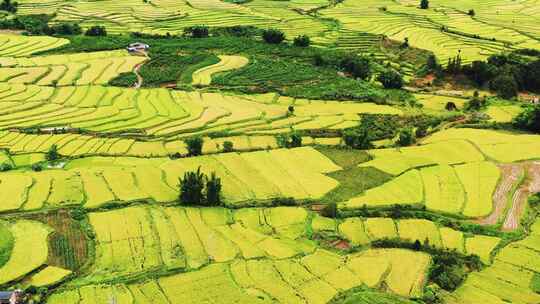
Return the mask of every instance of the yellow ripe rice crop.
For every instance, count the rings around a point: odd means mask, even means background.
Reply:
[[[9,228],[13,235],[15,240],[14,246],[10,257],[7,263],[0,268],[0,284],[4,284],[20,278],[30,272],[44,264],[46,261],[48,253],[48,247],[47,238],[51,231],[49,227],[39,222],[23,220],[19,220],[11,225]]]

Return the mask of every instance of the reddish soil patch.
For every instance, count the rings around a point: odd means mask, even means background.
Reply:
[[[319,212],[325,208],[323,207],[327,206],[323,204],[314,204],[310,206],[310,208],[312,211]]]
[[[350,246],[349,242],[348,242],[344,240],[339,240],[335,242],[331,245],[334,247],[341,250],[346,250],[350,249],[351,246]]]
[[[504,212],[508,202],[508,195],[512,190],[515,186],[523,172],[524,169],[522,164],[503,164],[499,165],[502,177],[494,193],[493,198],[493,209],[492,213],[488,216],[484,218],[478,220],[477,223],[483,225],[495,225],[502,216]]]
[[[514,230],[518,228],[520,221],[522,215],[526,207],[528,198],[531,194],[535,193],[540,192],[540,163],[529,163],[526,165],[527,169],[527,178],[523,184],[517,189],[512,198],[512,205],[507,214],[502,228],[507,231]]]

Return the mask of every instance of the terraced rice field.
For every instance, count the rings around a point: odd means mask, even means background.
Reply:
[[[101,51],[103,52],[84,53],[69,55],[58,55],[40,56],[19,58],[15,57],[0,57],[0,74],[2,75],[1,82],[6,82],[10,84],[36,84],[42,86],[59,86],[82,85],[98,84],[105,85],[112,79],[120,74],[133,71],[135,66],[145,61],[146,57],[134,56],[128,55],[127,51]]]
[[[370,0],[361,3],[351,0],[335,3],[326,0],[277,2],[265,0],[256,0],[241,4],[237,4],[215,0],[192,0],[188,1],[156,0],[150,3],[133,0],[120,4],[112,0],[102,1],[98,3],[82,1],[49,1],[21,0],[19,10],[21,14],[56,13],[55,22],[76,22],[85,28],[98,24],[106,26],[110,33],[134,32],[161,33],[179,33],[185,27],[202,24],[211,26],[252,25],[264,28],[272,26],[283,30],[290,39],[301,34],[307,34],[320,45],[342,49],[353,49],[365,52],[373,52],[377,56],[386,56],[374,47],[383,35],[399,42],[408,37],[411,45],[434,52],[443,63],[460,52],[465,62],[485,58],[490,54],[510,49],[525,48],[538,48],[540,32],[534,22],[540,14],[533,0],[528,0],[512,3],[502,0],[465,2],[461,1],[439,1],[432,3],[430,10],[419,10],[417,1]],[[472,17],[466,14],[472,8],[476,14]],[[315,10],[319,14],[307,14]],[[337,27],[327,20],[337,23]],[[127,5],[131,10],[124,10]]]
[[[218,56],[221,61],[216,64],[202,68],[194,72],[192,77],[193,79],[192,84],[197,85],[209,85],[212,80],[212,75],[219,73],[230,71],[236,69],[242,68],[249,63],[249,59],[245,57],[241,56]]]
[[[538,221],[533,225],[533,229],[528,237],[523,240],[513,243],[499,251],[494,257],[492,265],[481,272],[472,274],[456,292],[448,296],[446,300],[449,303],[477,303],[487,301],[491,303],[502,303],[510,301],[517,303],[534,302],[539,300],[540,296],[531,290],[530,286],[534,273],[538,271],[539,266],[534,257],[537,255],[539,236],[538,228],[540,224]]]
[[[355,101],[294,98],[271,92],[262,94],[216,91],[214,86],[236,70],[257,69],[257,56],[219,55],[220,63],[196,69],[186,90],[108,87],[109,81],[142,65],[149,59],[118,50],[52,55],[39,54],[67,44],[64,38],[0,34],[0,257],[0,289],[37,287],[43,303],[164,303],[295,303],[310,304],[339,303],[348,290],[363,291],[347,303],[406,303],[422,297],[434,281],[431,272],[439,261],[428,253],[448,250],[479,258],[484,268],[468,273],[464,282],[454,291],[443,292],[446,303],[540,303],[540,296],[532,289],[540,271],[540,221],[528,226],[534,213],[526,198],[540,189],[540,136],[470,128],[444,128],[412,146],[358,151],[343,149],[342,131],[359,125],[362,114],[392,114],[405,119],[420,113],[447,117],[445,105],[452,101],[461,111],[466,99],[414,93],[422,108]],[[95,25],[106,26],[108,33],[180,34],[187,26],[204,25],[215,27],[242,25],[281,29],[290,40],[299,35],[308,35],[315,46],[347,50],[386,60],[394,55],[385,53],[381,45],[407,39],[411,45],[433,52],[442,63],[460,53],[465,63],[504,51],[540,47],[540,32],[537,25],[540,9],[534,0],[433,1],[429,10],[419,10],[417,1],[254,0],[241,3],[217,0],[105,0],[99,1],[19,0],[19,15],[52,14],[52,25],[73,21],[86,29]],[[217,173],[221,183],[220,207],[181,205],[179,183],[184,174],[200,169],[205,174]],[[523,108],[503,102],[491,104],[486,110],[492,122],[509,123]],[[335,192],[357,187],[363,189],[336,201],[339,217],[324,217],[333,211],[324,207]],[[302,147],[284,149],[280,136],[297,130],[302,136]],[[202,136],[202,156],[188,156],[187,137]],[[399,71],[409,76],[415,71],[406,63],[399,63]],[[47,161],[54,146],[60,155],[59,161]],[[233,143],[233,152],[223,153],[229,142]],[[396,248],[378,248],[385,242]],[[268,82],[263,74],[257,81]]]

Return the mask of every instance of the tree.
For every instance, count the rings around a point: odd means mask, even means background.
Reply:
[[[310,38],[306,35],[302,35],[294,38],[293,44],[298,47],[308,47],[310,44]]]
[[[202,25],[198,25],[194,26],[188,27],[184,29],[184,35],[189,36],[193,38],[205,38],[209,36],[209,30],[208,26]]]
[[[400,48],[404,49],[409,47],[410,46],[409,43],[409,38],[405,37],[403,42],[400,46]]]
[[[188,154],[190,156],[197,156],[202,154],[203,139],[199,136],[194,136],[196,137],[192,137],[185,139],[185,142],[187,146]]]
[[[59,157],[58,150],[57,152],[57,147],[56,145],[52,145],[47,152],[45,158],[46,156],[46,160],[50,161],[54,161],[58,159]]]
[[[497,77],[490,82],[490,89],[496,92],[498,96],[506,99],[510,99],[517,96],[518,90],[518,86],[513,76],[503,74]]]
[[[411,145],[416,142],[415,134],[412,129],[413,128],[404,128],[406,129],[402,129],[399,134],[398,144],[401,146],[407,146]]]
[[[11,170],[13,168],[11,164],[6,162],[1,164],[0,165],[0,172],[3,172]]]
[[[205,183],[205,178],[204,174],[200,172],[200,167],[195,171],[189,171],[184,173],[184,177],[179,180],[180,192],[180,201],[185,204],[193,204],[197,205],[202,203],[204,199],[203,191]]]
[[[357,149],[369,149],[373,147],[370,140],[368,131],[362,127],[352,129],[345,130],[343,134],[343,139],[346,145],[352,148]]]
[[[430,54],[427,59],[426,64],[426,66],[429,71],[439,71],[441,68],[439,64],[435,55],[434,54]]]
[[[496,69],[494,66],[483,61],[473,61],[471,65],[464,68],[464,73],[479,86],[481,86],[495,77],[497,73]]]
[[[293,115],[295,110],[295,109],[294,105],[289,105],[288,108],[288,115]]]
[[[468,14],[469,16],[474,17],[475,15],[475,10],[473,9],[469,9]]]
[[[422,245],[420,241],[417,239],[416,239],[413,245],[413,250],[418,251],[420,251],[422,249]]]
[[[540,59],[529,63],[525,68],[524,79],[524,85],[527,90],[535,91],[536,92],[540,92]]]
[[[262,35],[263,39],[266,43],[273,44],[278,44],[284,41],[285,39],[285,35],[281,30],[275,29],[267,29],[263,31]]]
[[[338,213],[337,208],[337,204],[334,202],[330,202],[332,203],[328,203],[321,211],[321,215],[325,217],[334,218],[336,218]]]
[[[229,141],[224,141],[223,146],[223,152],[227,153],[228,152],[233,152],[234,149],[233,144],[234,146],[233,142]]]
[[[85,33],[86,36],[107,36],[107,32],[105,27],[103,26],[93,26],[89,28]]]
[[[448,111],[456,111],[457,109],[457,107],[455,103],[453,102],[447,102],[445,106],[445,109]]]
[[[399,89],[403,87],[403,79],[401,75],[397,72],[391,69],[388,69],[379,74],[377,78],[378,81],[381,82],[385,89]]]
[[[536,133],[540,133],[540,104],[539,104],[525,110],[516,117],[513,122],[519,128],[531,131]]]
[[[297,132],[292,132],[294,133],[290,134],[290,139],[288,148],[299,147],[303,146],[302,145],[302,136]]]
[[[343,59],[340,63],[341,68],[352,75],[355,78],[359,78],[363,80],[366,80],[370,78],[372,74],[371,67],[371,62],[369,58],[366,57],[350,56]]]
[[[211,172],[210,178],[206,178],[206,202],[208,206],[216,206],[220,204],[221,202],[221,191],[222,187],[221,183],[221,179],[216,176],[215,172]]]
[[[64,35],[78,35],[82,33],[82,30],[79,24],[75,23],[61,23],[63,24],[56,25],[51,28],[50,31],[55,34]]]
[[[420,8],[423,9],[428,9],[429,7],[429,1],[427,0],[421,0],[420,4]]]
[[[3,0],[3,1],[0,5],[0,10],[6,11],[14,14],[17,12],[18,6],[18,2],[13,2],[10,0]]]

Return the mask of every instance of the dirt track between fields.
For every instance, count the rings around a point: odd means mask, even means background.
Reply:
[[[540,162],[536,162],[532,163],[528,163],[525,165],[527,172],[526,180],[521,184],[512,197],[512,205],[508,211],[502,229],[506,231],[514,230],[518,228],[527,203],[528,197],[535,193],[540,192]]]
[[[522,173],[524,169],[522,164],[502,164],[498,165],[501,171],[501,178],[499,183],[493,195],[493,209],[492,213],[488,216],[484,218],[478,220],[477,223],[483,225],[495,225],[502,216],[505,210],[506,206],[508,202],[508,195],[514,188],[516,184],[519,180]]]

